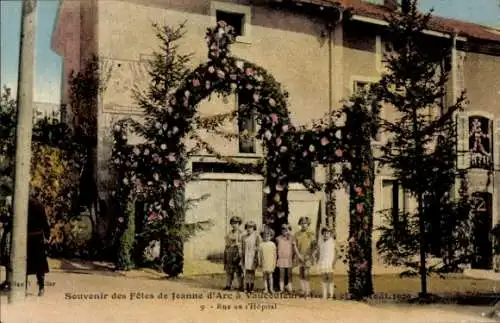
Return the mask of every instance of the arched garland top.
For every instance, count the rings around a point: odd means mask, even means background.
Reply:
[[[166,124],[176,124],[178,128],[176,132],[168,131],[165,140],[167,151],[178,151],[183,136],[190,131],[198,103],[214,92],[225,96],[237,92],[253,99],[249,104],[239,107],[238,115],[255,114],[260,126],[257,137],[263,140],[267,152],[266,161],[266,187],[264,192],[267,196],[266,217],[270,222],[274,216],[283,217],[288,213],[288,206],[286,202],[289,175],[292,171],[301,174],[301,170],[307,169],[312,163],[323,162],[321,163],[343,161],[345,148],[342,139],[342,125],[322,130],[318,125],[314,131],[301,132],[291,124],[287,103],[288,94],[282,89],[280,84],[262,68],[250,62],[231,56],[229,47],[235,40],[233,28],[220,21],[215,28],[208,29],[206,38],[209,49],[209,61],[195,69],[186,79],[183,85],[168,100],[167,114],[162,122]],[[305,175],[301,178],[312,186],[313,180]]]
[[[346,119],[345,114],[337,114],[334,126],[317,123],[312,130],[298,129],[292,125],[287,107],[288,94],[275,79],[262,68],[248,61],[231,56],[229,46],[235,39],[233,29],[223,22],[219,22],[216,27],[207,30],[206,38],[209,49],[209,61],[199,66],[188,75],[180,88],[168,98],[165,112],[158,120],[164,143],[156,151],[146,154],[140,144],[134,148],[135,152],[129,151],[129,164],[145,164],[158,169],[158,173],[168,174],[162,192],[157,192],[159,200],[172,199],[175,190],[183,188],[186,180],[183,166],[185,149],[182,139],[191,131],[198,103],[214,92],[226,96],[236,92],[252,99],[250,104],[239,106],[238,115],[255,115],[260,125],[257,137],[263,141],[267,152],[265,159],[266,165],[266,186],[264,191],[266,195],[265,222],[273,222],[276,217],[283,218],[288,214],[287,196],[289,179],[289,174],[294,173],[313,191],[320,188],[305,170],[320,163],[334,163],[346,165],[346,142],[343,137],[343,129]],[[123,128],[118,127],[115,132],[116,141],[121,141]],[[127,183],[132,184],[135,172],[131,169]],[[140,182],[144,184],[155,180],[155,178],[140,178]],[[342,167],[339,167],[338,174],[342,174]],[[174,207],[173,201],[169,206]]]

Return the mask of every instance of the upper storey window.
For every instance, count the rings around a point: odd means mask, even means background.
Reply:
[[[212,17],[212,25],[219,21],[223,21],[234,28],[236,35],[236,41],[242,43],[250,43],[251,29],[251,19],[252,11],[250,6],[241,5],[227,2],[211,1],[210,13]]]
[[[233,27],[235,32],[237,36],[243,36],[244,27],[245,21],[245,15],[240,13],[227,12],[227,11],[220,10],[216,10],[216,18],[217,22],[222,21],[226,22],[229,25]]]
[[[463,169],[470,168],[491,170],[492,168],[500,170],[500,119],[495,120],[490,116],[485,113],[471,111],[471,112],[459,114],[457,123],[458,143],[458,168]]]

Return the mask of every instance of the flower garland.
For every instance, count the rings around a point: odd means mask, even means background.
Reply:
[[[349,237],[348,242],[348,253],[347,258],[349,269],[348,275],[349,279],[349,293],[353,299],[360,299],[373,295],[373,286],[371,274],[372,262],[373,203],[374,204],[373,188],[375,176],[375,166],[371,143],[372,138],[375,138],[379,128],[379,117],[380,105],[369,92],[363,92],[353,96],[350,101],[344,104],[343,110],[347,115],[346,129],[350,129],[347,136],[350,155],[351,170],[344,174],[344,180],[349,183],[350,203]]]

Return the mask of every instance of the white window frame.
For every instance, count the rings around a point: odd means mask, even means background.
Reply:
[[[350,79],[350,95],[354,95],[356,88],[356,84],[357,82],[361,82],[373,84],[379,82],[380,78],[379,76],[371,76],[353,75]],[[385,132],[380,131],[378,140],[374,139],[372,140],[372,144],[376,146],[380,146],[387,142],[387,138],[384,133]],[[380,118],[383,119],[384,117],[384,108],[385,107],[381,106],[380,113]]]
[[[212,26],[216,25],[216,11],[222,11],[230,13],[244,14],[244,19],[242,29],[242,35],[236,37],[236,42],[249,44],[251,43],[251,39],[252,23],[251,25],[252,17],[252,8],[249,6],[231,3],[215,1],[211,1],[210,6],[210,10],[211,22]]]

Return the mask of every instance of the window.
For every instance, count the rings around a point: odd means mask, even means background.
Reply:
[[[492,194],[487,192],[473,192],[471,195],[471,212],[473,224],[473,230],[472,243],[474,250],[474,254],[475,256],[471,264],[473,269],[491,269],[492,255],[492,242],[490,239],[490,235],[492,228],[493,219],[492,200]]]
[[[251,23],[251,7],[249,6],[234,4],[235,3],[212,1],[210,11],[212,18],[212,25],[219,21],[223,21],[234,28],[236,35],[236,41],[242,43],[250,43]]]
[[[401,214],[408,211],[407,200],[405,196],[404,192],[402,188],[396,180],[383,180],[382,183],[382,207],[383,211],[388,213],[394,224],[400,223],[404,218]]]
[[[469,135],[468,142],[469,140],[470,167],[477,168],[490,169],[492,165],[492,151],[491,128],[491,121],[487,118],[479,116],[470,116],[468,121],[469,123]]]
[[[238,110],[238,122],[239,144],[239,153],[256,153],[256,142],[255,138],[256,126],[256,117],[254,112],[249,110],[247,105],[250,98],[246,95],[240,93],[236,96],[237,100]]]
[[[229,25],[233,27],[237,36],[242,36],[243,34],[245,18],[245,14],[238,13],[228,12],[220,10],[216,10],[216,20],[217,22],[222,21],[226,22]]]
[[[482,113],[479,111],[472,111],[467,113],[462,113],[458,115],[457,125],[458,143],[458,168],[463,169],[471,168],[491,170],[493,167],[497,167],[499,157],[496,156],[498,148],[495,147],[499,146],[494,137],[498,137],[498,121],[495,126],[493,118],[486,113]]]

